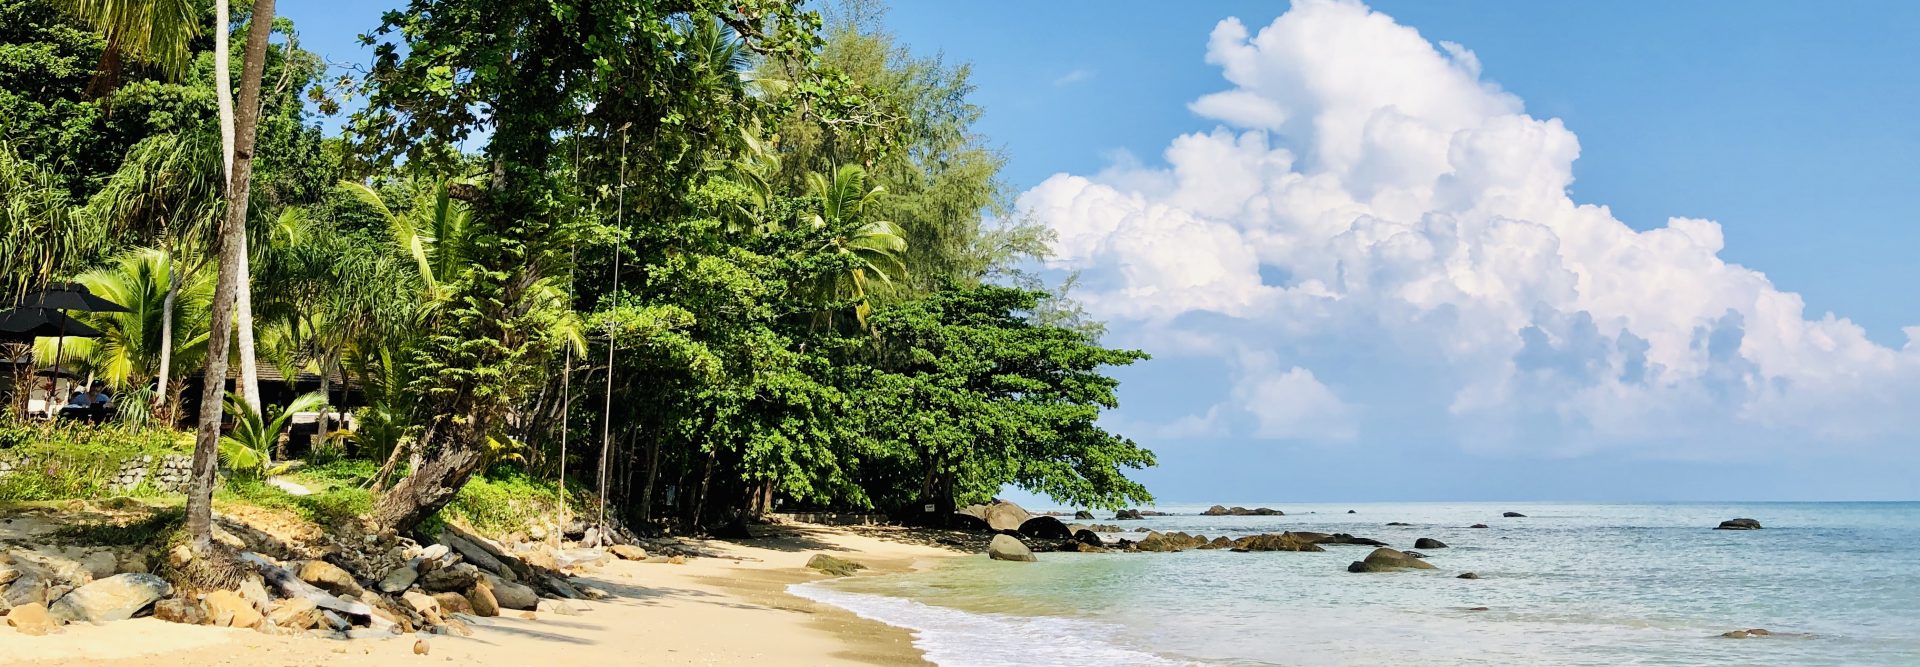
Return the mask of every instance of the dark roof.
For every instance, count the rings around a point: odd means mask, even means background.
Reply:
[[[263,383],[274,382],[284,383],[288,382],[287,376],[278,366],[261,360],[255,366],[259,381]],[[293,383],[301,385],[318,385],[322,379],[318,374],[302,370],[294,375]],[[229,366],[226,378],[230,380],[236,380],[240,378],[241,370],[236,363]],[[330,383],[336,386],[341,386],[344,378],[340,372],[336,371],[330,374]]]

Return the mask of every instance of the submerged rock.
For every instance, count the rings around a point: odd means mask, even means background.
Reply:
[[[1264,507],[1252,509],[1237,506],[1230,508],[1219,505],[1216,505],[1201,513],[1206,516],[1285,516],[1284,512]]]
[[[1441,549],[1448,548],[1448,545],[1436,539],[1423,537],[1416,540],[1414,547],[1417,549]]]
[[[1480,579],[1480,576],[1473,572],[1467,572],[1457,576],[1456,578],[1461,579]]]
[[[1504,512],[1502,516],[1506,518],[1525,518],[1527,515],[1517,512],[1507,511],[1509,512]]]
[[[1763,528],[1757,520],[1749,518],[1737,518],[1724,521],[1719,524],[1716,529],[1721,530],[1755,530]]]
[[[988,547],[988,554],[991,560],[1022,562],[1034,562],[1038,560],[1029,548],[1017,538],[1003,534],[997,534],[991,540]]]
[[[1325,550],[1309,538],[1298,533],[1287,532],[1279,534],[1265,534],[1246,537],[1233,541],[1229,548],[1236,552],[1275,551],[1306,552],[1320,552]]]
[[[1404,569],[1434,569],[1436,567],[1406,553],[1384,547],[1373,550],[1363,561],[1355,561],[1348,567],[1348,571],[1357,573],[1376,572],[1386,572]]]
[[[824,573],[836,576],[849,576],[860,570],[866,569],[865,565],[849,560],[839,558],[825,554],[816,554],[809,559],[806,566]]]
[[[1485,529],[1490,527],[1486,524],[1482,523],[1477,523],[1470,526],[1468,528],[1479,529]]]

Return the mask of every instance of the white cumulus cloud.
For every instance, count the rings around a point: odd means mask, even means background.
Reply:
[[[1056,232],[1054,266],[1083,272],[1087,307],[1134,341],[1192,340],[1238,365],[1241,375],[1207,418],[1190,417],[1177,431],[1211,430],[1225,412],[1239,414],[1239,435],[1319,441],[1354,440],[1376,421],[1440,430],[1468,447],[1538,447],[1568,453],[1635,447],[1663,455],[1707,455],[1773,444],[1911,435],[1920,416],[1905,408],[1920,400],[1920,343],[1895,349],[1875,344],[1853,322],[1830,315],[1810,318],[1799,295],[1776,288],[1763,273],[1721,259],[1725,236],[1716,221],[1675,217],[1656,230],[1634,231],[1601,205],[1576,202],[1568,195],[1580,141],[1561,121],[1528,116],[1522,101],[1482,76],[1482,63],[1462,45],[1436,43],[1355,1],[1297,0],[1291,10],[1257,31],[1232,18],[1219,23],[1208,40],[1206,61],[1221,68],[1226,88],[1190,102],[1191,111],[1219,123],[1215,130],[1172,138],[1157,167],[1123,160],[1097,175],[1055,174],[1020,197],[1020,208]]]

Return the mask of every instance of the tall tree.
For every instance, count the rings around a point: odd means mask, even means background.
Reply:
[[[209,335],[208,353],[193,462],[193,482],[189,492],[186,519],[191,548],[200,555],[212,554],[211,514],[212,496],[217,477],[219,438],[234,309],[239,291],[248,289],[241,266],[245,256],[245,231],[256,124],[259,118],[261,89],[276,0],[256,0],[250,22],[235,116],[236,133],[233,172],[229,182],[226,218],[220,232],[219,272],[215,287]]]

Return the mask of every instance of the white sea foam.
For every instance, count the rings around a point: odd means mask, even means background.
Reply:
[[[1176,661],[1104,640],[1127,631],[1122,626],[1077,619],[968,612],[895,597],[842,591],[820,584],[795,584],[787,590],[794,595],[846,609],[862,617],[910,630],[915,634],[915,644],[930,661],[941,667],[1001,667],[1014,664],[1092,664],[1152,667],[1198,664]]]

